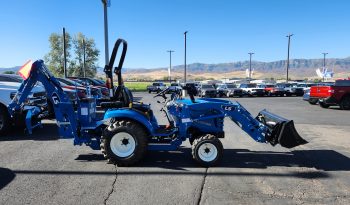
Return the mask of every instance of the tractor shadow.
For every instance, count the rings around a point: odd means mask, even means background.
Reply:
[[[350,171],[350,159],[347,157],[333,150],[309,150],[286,152],[252,151],[245,149],[226,149],[224,153],[224,157],[221,163],[217,166],[206,170],[200,167],[192,160],[190,148],[180,148],[179,151],[170,152],[150,151],[141,162],[134,166],[130,167],[118,167],[117,175],[134,176],[157,176],[161,175],[166,176],[182,175],[191,176],[203,175],[214,176],[233,176],[282,177],[310,179],[332,178],[332,175],[326,171]],[[93,176],[116,176],[116,171],[93,171],[81,170],[77,171],[65,170],[11,170],[0,167],[0,190],[7,185],[14,179],[16,175],[52,175],[56,177],[63,176],[82,176],[86,175]],[[265,169],[270,167],[293,167],[310,168],[310,170],[301,170],[290,169],[290,171],[276,172],[269,170],[264,172],[258,171],[241,172],[238,168]],[[94,163],[105,160],[101,154],[92,154],[80,155],[76,160],[84,163],[89,162]],[[226,168],[234,168],[232,169],[224,169]]]
[[[219,168],[242,168],[265,169],[272,167],[292,167],[313,168],[322,171],[350,171],[350,158],[340,153],[333,150],[298,150],[290,152],[257,151],[252,151],[245,149],[225,149],[223,159],[216,167]],[[189,168],[196,168],[200,167],[192,158],[191,149],[182,147],[177,151],[148,151],[147,154],[141,162],[131,167],[157,167],[172,170],[187,170]],[[84,162],[91,162],[105,160],[102,154],[89,154],[87,155],[80,155],[75,159]]]
[[[32,134],[31,135],[26,132],[25,132],[24,128],[16,128],[16,127],[9,131],[9,133],[4,135],[0,136],[0,141],[11,141],[28,140],[47,141],[60,139],[57,126],[55,123],[45,123],[44,125],[43,123],[43,128],[36,128],[34,129]]]
[[[0,167],[0,190],[9,184],[16,176],[16,175],[12,170],[5,168]]]
[[[294,167],[313,168],[317,170],[328,171],[350,171],[350,158],[333,150],[304,150],[288,152],[257,151],[252,151],[245,149],[225,149],[223,159],[216,167],[219,168],[242,168],[265,169],[269,167]],[[159,167],[169,169],[182,170],[182,169],[198,167],[198,165],[192,158],[191,149],[187,148],[182,148],[176,152],[148,152],[147,157],[138,165],[141,167]]]

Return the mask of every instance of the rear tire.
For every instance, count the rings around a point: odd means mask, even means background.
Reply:
[[[5,134],[9,129],[11,125],[10,118],[9,114],[7,109],[1,106],[0,109],[0,134]]]
[[[347,97],[344,97],[341,101],[339,105],[340,105],[340,109],[345,110],[350,110],[350,96],[345,96]]]
[[[213,135],[211,134],[207,134],[203,136],[202,136],[197,139],[195,139],[192,145],[192,155],[194,160],[202,166],[204,167],[208,167],[215,166],[222,159],[223,153],[223,146],[220,140]]]
[[[102,137],[100,146],[103,154],[109,163],[117,164],[119,166],[130,166],[136,163],[141,160],[144,156],[146,152],[147,148],[147,137],[146,132],[142,126],[138,123],[128,120],[122,120],[120,121],[116,121],[110,124],[104,131]]]
[[[328,105],[323,102],[319,102],[320,107],[325,108],[329,108],[329,105]]]

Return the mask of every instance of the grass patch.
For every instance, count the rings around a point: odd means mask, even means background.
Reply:
[[[133,92],[140,92],[147,91],[147,86],[152,84],[154,82],[124,82],[124,85],[128,88]],[[171,84],[168,83],[164,83],[168,86]]]
[[[152,83],[146,82],[124,82],[124,85],[132,91],[135,92],[147,91],[147,86],[151,84]]]

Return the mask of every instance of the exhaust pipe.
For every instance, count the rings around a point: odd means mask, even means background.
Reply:
[[[256,119],[267,127],[269,131],[270,132],[266,134],[265,139],[272,145],[280,144],[282,146],[287,148],[291,148],[308,143],[307,141],[302,138],[301,137],[296,130],[294,124],[293,120],[289,120],[279,116],[267,111],[268,110],[263,110],[257,115]]]

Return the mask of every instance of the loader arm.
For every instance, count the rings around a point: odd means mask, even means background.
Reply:
[[[243,130],[257,142],[267,142],[274,146],[274,145],[279,144],[284,147],[288,148],[292,148],[296,146],[308,143],[307,141],[300,137],[294,126],[294,122],[292,120],[288,120],[265,110],[261,111],[255,119],[240,103],[236,102],[221,105],[222,112],[234,122]]]
[[[222,110],[227,117],[228,117],[234,122],[244,131],[256,141],[259,142],[267,142],[266,138],[265,137],[268,133],[269,132],[266,126],[265,126],[253,117],[242,105],[237,102],[236,103],[238,104],[234,104],[234,106],[230,104],[225,104],[221,106]]]
[[[47,93],[47,97],[51,102],[53,106],[57,122],[59,129],[60,135],[64,137],[78,137],[77,118],[75,114],[73,105],[72,103],[64,92],[58,80],[50,73],[42,60],[39,60],[34,62],[31,66],[30,72],[28,78],[23,81],[15,96],[12,101],[8,106],[8,109],[11,116],[14,116],[16,112],[20,112],[23,107],[26,99],[33,88],[39,81],[43,85]],[[25,117],[30,120],[33,116],[40,114],[35,107],[33,109],[28,111],[30,115]],[[26,123],[29,131],[33,125],[29,125]]]

